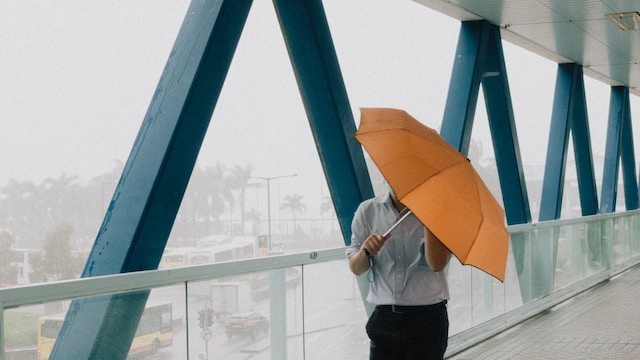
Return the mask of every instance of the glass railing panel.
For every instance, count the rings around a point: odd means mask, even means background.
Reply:
[[[161,358],[169,358],[174,359],[186,357],[186,336],[184,324],[185,312],[184,291],[182,286],[171,286],[151,290],[143,314],[140,319],[128,353],[130,358],[155,354]],[[4,318],[5,357],[17,359],[33,359],[44,360],[49,358],[57,339],[71,301],[66,300],[16,308],[4,311]],[[128,296],[140,296],[140,290],[133,293],[118,294],[118,299],[126,304]],[[96,303],[106,301],[108,297],[90,297],[85,299],[95,299]],[[108,333],[101,336],[113,336]]]
[[[554,289],[560,289],[573,284],[599,271],[603,270],[602,261],[601,241],[595,236],[594,232],[599,226],[595,221],[594,223],[584,223],[565,225],[559,227],[558,232],[556,260],[554,284]]]
[[[614,218],[613,229],[614,233],[613,240],[613,245],[612,252],[614,265],[619,264],[632,257],[633,253],[631,244],[636,242],[631,240],[638,235],[633,233],[635,226],[633,221],[635,217],[631,216],[625,216],[623,217]]]
[[[513,235],[510,238],[510,245],[508,254],[504,281],[503,286],[502,294],[496,294],[496,296],[502,295],[503,299],[502,301],[503,305],[503,314],[518,307],[522,306],[523,300],[520,288],[520,279],[518,275],[518,267],[513,249]]]
[[[355,276],[350,272],[346,259],[318,264],[306,265],[304,269],[304,295],[303,302],[297,306],[304,306],[304,359],[322,360],[327,359],[368,359],[368,353],[369,341],[364,328],[368,319]]]
[[[280,358],[287,353],[294,358],[302,358],[302,310],[302,272],[299,266],[290,268],[244,274],[205,281],[189,282],[187,288],[187,295],[189,311],[189,351],[191,359],[232,359],[251,354],[253,359],[263,359]]]
[[[483,322],[504,313],[504,287],[502,283],[494,278],[479,270],[473,268],[472,273],[471,295],[473,305],[472,320],[473,325]]]
[[[450,324],[449,333],[451,335],[458,333],[471,327],[473,323],[473,306],[471,294],[472,270],[469,266],[463,266],[456,258],[452,257],[446,271],[450,294],[450,299],[448,302],[448,311]]]
[[[470,266],[462,266],[458,260],[453,257],[447,271],[451,298],[448,305],[450,324],[449,334],[453,335],[468,329],[473,326],[503,314],[522,305],[522,298],[520,290],[515,258],[511,248],[507,259],[505,281],[501,282],[482,271]]]
[[[156,353],[158,358],[167,359],[186,358],[187,350],[186,311],[185,288],[183,284],[152,289],[149,295],[143,316],[140,322],[130,350],[130,354],[137,353],[151,355]]]
[[[632,256],[636,256],[640,254],[640,236],[637,235],[640,234],[640,216],[634,215],[635,216],[630,216],[630,220],[632,229],[631,228],[630,247]]]
[[[66,307],[68,302],[54,302],[37,305],[21,307],[4,311],[4,326],[2,330],[4,334],[5,358],[47,359],[58,334],[64,315],[63,311]]]

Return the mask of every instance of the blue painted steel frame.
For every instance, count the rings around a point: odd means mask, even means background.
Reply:
[[[580,65],[568,63],[558,65],[555,94],[549,136],[539,218],[542,221],[559,219],[561,215],[562,202],[568,145],[569,133],[573,134],[574,149],[582,211],[582,216],[598,214],[597,192],[593,167],[593,163],[582,69]]]
[[[321,0],[273,0],[274,4],[312,131],[325,173],[337,216],[340,223],[345,244],[349,244],[351,235],[351,222],[355,211],[360,202],[373,196],[373,192],[361,145],[353,137],[356,127],[323,6]]]
[[[482,83],[497,164],[507,220],[509,224],[529,223],[531,219],[529,205],[520,156],[517,136],[501,42],[499,28],[485,21],[462,22],[441,131],[441,135],[453,146],[466,155],[468,151],[480,83]]]
[[[600,208],[602,213],[609,213],[614,212],[616,208],[618,177],[618,169],[620,158],[622,161],[622,167],[626,210],[638,209],[638,186],[635,169],[635,159],[629,100],[629,88],[622,86],[615,86],[611,88],[609,116],[606,145]]]
[[[252,2],[248,0],[193,0],[138,135],[82,275],[84,277],[153,269],[157,268],[219,95]],[[142,292],[134,295],[118,295],[73,301],[52,355],[52,359],[125,359],[149,293]]]
[[[540,221],[559,219],[561,214],[569,136],[572,132],[579,188],[583,216],[597,214],[597,193],[594,173],[582,69],[580,65],[568,63],[558,65],[552,116],[551,120],[539,217]],[[536,274],[537,281],[532,281],[528,290],[526,300],[546,295],[553,292],[559,235],[558,231],[540,231],[536,240],[532,245],[531,273]],[[596,246],[589,246],[589,250],[600,249]]]

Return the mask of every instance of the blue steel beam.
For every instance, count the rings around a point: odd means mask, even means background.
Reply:
[[[624,107],[622,111],[624,115],[623,122],[623,128],[621,142],[621,158],[626,210],[633,210],[638,209],[638,184],[636,174],[636,165],[634,152],[633,128],[632,130],[630,108],[629,89],[625,86],[625,98]]]
[[[499,32],[497,27],[485,21],[462,22],[459,36],[449,90],[440,134],[454,147],[466,155],[468,150],[480,83],[483,84],[485,98],[499,174],[507,221],[510,224],[528,223],[531,219],[528,200],[519,151],[514,119]]]
[[[584,87],[582,67],[574,63],[558,64],[555,93],[545,167],[545,174],[543,183],[539,221],[560,219],[561,213],[569,136],[572,132],[573,138],[582,211],[583,216],[597,214],[597,193],[593,168],[593,164]]]
[[[351,221],[355,211],[360,202],[374,195],[361,146],[353,137],[356,127],[323,6],[321,0],[273,0],[274,4],[311,128],[331,193],[334,205],[341,227],[345,244],[349,244],[351,235]]]
[[[501,42],[500,31],[498,27],[487,23],[485,26],[489,28],[489,39],[486,50],[486,56],[482,81],[483,90],[495,155],[507,220],[509,224],[527,223],[531,221],[530,211],[516,128],[503,52]]]
[[[611,88],[609,115],[605,154],[600,208],[602,213],[613,213],[616,208],[618,177],[618,170],[621,157],[622,161],[626,204],[628,210],[638,208],[637,182],[635,176],[635,166],[633,146],[633,136],[631,130],[631,122],[629,102],[629,88],[622,86],[615,86]]]
[[[453,68],[449,86],[449,90],[440,131],[440,135],[452,146],[464,154],[468,154],[470,139],[474,121],[480,85],[483,74],[483,69],[490,28],[482,21],[474,21],[470,22],[462,22],[459,34]]]
[[[573,137],[580,195],[583,215],[591,215],[597,213],[597,194],[594,174],[583,79],[582,67],[576,64],[570,63],[558,65],[552,115],[547,152],[539,218],[540,221],[553,220],[560,218],[562,206],[562,200],[565,180],[566,160],[570,132]],[[531,260],[532,274],[533,274],[529,296],[535,298],[549,294],[553,290],[553,286],[555,274],[554,270],[557,259],[557,254],[559,233],[555,231],[539,231],[537,241],[531,246],[535,250]],[[593,241],[590,237],[589,251],[599,248],[592,245]]]
[[[572,123],[571,130],[573,135],[574,151],[574,155],[576,162],[576,169],[581,205],[581,215],[584,216],[594,215],[598,213],[598,208],[597,187],[595,179],[589,123],[584,84],[584,78],[582,66],[573,65],[576,69],[577,74],[575,75],[577,84],[574,95],[575,99],[574,102]]]
[[[480,84],[482,83],[498,170],[507,220],[509,224],[529,223],[531,219],[529,204],[519,151],[518,141],[500,35],[499,28],[485,21],[462,22],[455,57],[441,131],[441,135],[453,146],[463,153],[467,155],[472,129]],[[522,298],[527,300],[531,298],[525,271],[525,255],[527,245],[523,236],[515,234],[512,238],[512,248],[520,281]]]
[[[565,167],[567,154],[568,142],[571,126],[572,109],[574,80],[573,69],[564,65],[560,64],[557,71],[554,100],[548,142],[540,209],[539,220],[550,220],[560,218],[562,197],[564,188]]]
[[[187,185],[252,2],[248,0],[194,0],[190,6],[118,184],[82,274],[86,277],[152,269],[157,268]],[[52,354],[52,359],[125,359],[149,293],[142,292],[131,295],[115,295],[74,301],[71,305]]]

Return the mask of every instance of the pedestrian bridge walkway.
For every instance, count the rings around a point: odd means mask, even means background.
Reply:
[[[126,312],[133,300],[148,296],[148,303],[170,304],[172,311],[159,331],[167,331],[172,338],[170,346],[158,350],[158,359],[186,359],[217,358],[251,360],[287,359],[325,359],[364,360],[368,358],[368,341],[364,329],[367,319],[367,305],[362,301],[361,290],[368,287],[366,275],[357,279],[349,273],[343,247],[291,254],[279,254],[243,260],[85,278],[0,289],[0,359],[31,359],[37,352],[49,351],[62,332],[37,343],[17,346],[15,329],[38,335],[38,326],[53,315],[65,313],[75,302],[86,306],[116,300],[119,311]],[[447,271],[451,290],[448,359],[640,359],[640,310],[635,303],[640,296],[640,286],[635,286],[640,275],[640,210],[589,217],[510,226],[512,250],[508,260],[505,282],[501,283],[478,270],[452,261]],[[220,301],[220,293],[213,290],[214,286],[222,284],[254,283],[259,279],[268,279],[269,291],[256,296],[246,293],[248,307],[270,319],[270,331],[252,336],[227,338],[223,320],[205,325],[198,315],[209,308],[221,313],[239,311],[240,301]],[[124,358],[132,346],[108,332],[103,335],[114,344],[114,358]],[[301,276],[291,283],[287,274],[293,271]],[[231,303],[239,310],[227,310]]]
[[[631,269],[580,294],[544,312],[483,342],[448,358],[452,360],[512,359],[640,359],[640,308],[637,303],[640,298],[640,266],[636,266]]]

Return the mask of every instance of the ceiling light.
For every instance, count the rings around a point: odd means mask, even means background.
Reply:
[[[607,14],[607,17],[620,28],[625,31],[630,30],[635,30],[640,29],[640,12],[626,12],[624,13],[617,13]]]

